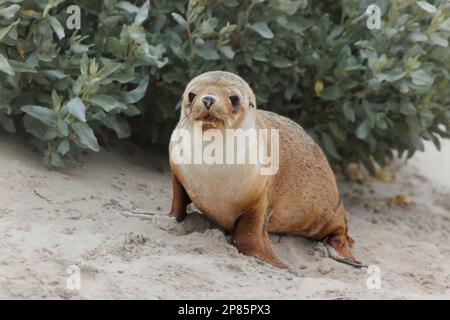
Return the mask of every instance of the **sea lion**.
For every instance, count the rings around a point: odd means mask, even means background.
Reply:
[[[356,266],[362,266],[352,255],[350,247],[353,241],[349,236],[344,206],[340,199],[335,177],[322,150],[304,130],[294,121],[274,113],[257,109],[255,96],[249,85],[240,77],[232,73],[220,71],[212,71],[201,74],[189,82],[183,95],[180,119],[173,133],[169,147],[170,168],[172,173],[173,199],[170,214],[180,221],[186,216],[187,206],[192,202],[208,218],[225,230],[233,234],[233,243],[241,254],[253,256],[281,268],[286,266],[274,254],[270,244],[269,233],[297,235],[325,242],[332,258]],[[193,133],[195,121],[201,121],[201,133],[207,133],[213,130],[223,132],[228,129],[276,129],[279,134],[278,148],[279,152],[279,169],[274,175],[263,175],[259,170],[261,164],[194,164],[181,162],[179,152],[174,150],[180,144],[179,129]],[[269,148],[259,141],[257,146],[265,150]],[[186,149],[193,150],[193,146],[189,145]],[[271,145],[270,140],[263,140]]]

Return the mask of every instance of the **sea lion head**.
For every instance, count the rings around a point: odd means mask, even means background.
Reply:
[[[244,118],[252,109],[256,109],[255,95],[247,82],[237,75],[229,72],[219,71],[212,71],[201,74],[190,81],[185,90],[182,100],[182,104],[181,121],[183,121],[188,125],[192,125],[196,121],[201,121],[204,129],[213,128],[237,128]]]

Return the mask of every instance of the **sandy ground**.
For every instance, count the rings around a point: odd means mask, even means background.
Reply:
[[[280,270],[251,258],[240,255],[222,232],[197,213],[192,213],[182,224],[163,214],[169,210],[171,194],[170,179],[166,159],[143,152],[103,152],[86,156],[84,168],[72,168],[63,172],[49,171],[41,165],[40,158],[15,138],[2,134],[0,138],[0,298],[65,299],[175,299],[245,299],[331,299],[450,298],[450,143],[445,143],[441,154],[428,145],[426,153],[419,154],[399,170],[396,183],[388,183],[372,180],[361,183],[338,181],[347,207],[351,234],[356,240],[354,253],[359,260],[380,267],[381,289],[370,289],[365,285],[369,276],[366,269],[356,269],[327,258],[322,244],[297,237],[272,236],[274,251],[290,266],[290,270]],[[412,202],[405,206],[390,205],[391,198],[401,194],[409,195]],[[80,272],[80,289],[71,289],[77,278],[69,277],[68,268]]]

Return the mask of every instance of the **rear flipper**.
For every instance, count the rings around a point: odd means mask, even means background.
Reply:
[[[359,268],[367,267],[368,266],[364,263],[356,260],[353,256],[350,247],[354,243],[353,239],[352,239],[345,234],[338,234],[340,235],[333,236],[325,240],[324,242],[329,257],[336,261],[350,265],[354,267]]]

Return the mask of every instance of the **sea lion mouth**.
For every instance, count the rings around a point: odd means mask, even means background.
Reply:
[[[222,120],[211,114],[208,114],[206,115],[200,119],[206,122],[217,122],[222,121]]]
[[[205,125],[209,127],[215,127],[219,126],[224,125],[225,121],[215,115],[208,112],[200,115],[194,118],[195,121],[198,121],[203,123],[203,125]]]

